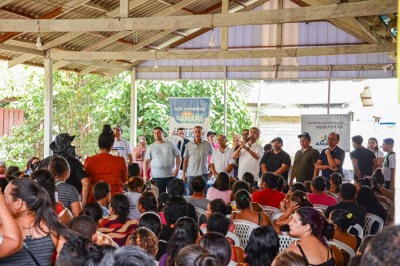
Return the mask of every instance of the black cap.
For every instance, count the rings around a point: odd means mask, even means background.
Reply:
[[[299,136],[298,134],[298,138],[304,137],[308,139],[309,140],[311,140],[311,137],[309,133],[307,132],[302,132]]]
[[[72,141],[74,140],[75,136],[71,136],[67,133],[62,133],[57,136],[56,137],[54,141],[50,144],[50,149],[55,152],[58,153],[62,152],[63,151],[68,147],[71,146]]]
[[[277,141],[281,143],[282,145],[283,143],[283,142],[282,138],[278,137],[275,137],[271,142],[271,143]]]
[[[216,136],[217,135],[216,132],[212,131],[210,131],[207,133],[207,137],[210,137],[208,136],[212,135]]]

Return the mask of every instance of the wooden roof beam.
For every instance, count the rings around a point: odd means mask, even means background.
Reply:
[[[369,0],[367,1],[346,3],[335,5],[313,6],[297,8],[291,8],[279,10],[270,10],[254,11],[250,15],[246,13],[203,15],[159,17],[128,18],[124,19],[76,19],[54,20],[38,20],[41,32],[58,32],[81,31],[111,31],[134,30],[155,30],[175,28],[179,29],[217,27],[224,27],[244,25],[259,25],[283,23],[289,23],[348,17],[360,17],[388,13],[397,8],[397,0]],[[27,19],[2,19],[0,26],[0,31],[9,32],[19,31],[30,32],[39,32],[37,24]],[[195,0],[183,0],[176,4],[161,11],[160,13],[180,9],[179,4],[185,3],[187,5]]]
[[[387,44],[381,44],[373,45],[369,44],[353,45],[314,47],[298,48],[276,49],[239,50],[220,51],[210,50],[186,51],[157,51],[157,59],[180,59],[187,60],[210,59],[233,59],[256,58],[277,58],[313,56],[341,55],[348,54],[362,54],[377,53],[396,52],[396,43],[389,43]],[[113,52],[65,51],[50,50],[49,54],[52,59],[97,60],[122,60],[126,59],[137,60],[153,60],[155,57],[154,53],[148,52],[126,52],[122,51],[118,52]]]

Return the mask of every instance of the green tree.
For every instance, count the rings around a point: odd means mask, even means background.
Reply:
[[[97,138],[101,131],[103,124],[122,124],[124,131],[123,137],[129,140],[130,104],[130,73],[123,73],[111,79],[106,79],[97,75],[86,75],[81,77],[75,73],[59,71],[54,71],[54,108],[53,131],[54,135],[65,132],[76,136],[74,143],[78,154],[84,156],[91,155],[97,152]],[[44,99],[43,70],[38,68],[25,67],[22,73],[23,77],[12,75],[3,75],[0,85],[4,91],[3,97],[11,97],[17,100],[5,105],[6,108],[20,109],[24,111],[25,120],[23,126],[13,128],[13,135],[3,137],[0,143],[0,157],[10,163],[22,166],[29,157],[34,156],[42,157],[43,147]],[[138,86],[138,135],[145,135],[152,142],[152,128],[156,126],[168,127],[169,97],[210,97],[210,128],[221,133],[223,129],[223,81],[139,81]],[[240,132],[242,128],[249,127],[251,123],[245,105],[243,92],[235,86],[234,82],[227,82],[228,88],[228,118],[227,127],[229,136],[234,132]]]

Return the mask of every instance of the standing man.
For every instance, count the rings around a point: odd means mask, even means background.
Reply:
[[[290,184],[289,182],[290,188],[293,184],[293,180],[296,176],[296,182],[304,183],[306,181],[311,181],[313,177],[315,168],[315,164],[318,160],[320,154],[318,150],[315,149],[310,145],[311,141],[311,137],[308,132],[304,132],[297,136],[300,140],[301,149],[297,151],[295,155],[294,162],[290,178]]]
[[[191,142],[190,141],[189,139],[185,138],[185,129],[181,127],[182,128],[178,128],[177,133],[177,135],[183,139],[183,141],[179,141],[177,145],[179,152],[180,150],[182,161],[181,159],[180,170],[182,170],[183,166],[183,158],[187,143]]]
[[[113,145],[112,150],[116,150],[119,154],[119,155],[123,157],[127,163],[127,164],[131,164],[133,161],[132,153],[132,149],[130,143],[126,140],[120,137],[122,136],[123,131],[120,125],[117,124],[113,129],[114,133],[115,140]]]
[[[207,183],[208,163],[207,159],[208,155],[212,155],[213,149],[212,145],[207,141],[202,139],[202,132],[203,128],[200,126],[195,126],[193,131],[194,139],[187,144],[186,149],[184,155],[184,160],[183,167],[182,180],[187,183],[187,192],[189,196],[193,194],[191,187],[192,180],[196,176],[201,175]]]
[[[354,172],[354,180],[362,179],[366,176],[371,177],[374,171],[377,167],[377,160],[375,154],[370,150],[362,146],[363,139],[361,135],[357,135],[352,137],[352,143],[354,150],[350,153],[350,157],[352,161]]]
[[[234,152],[231,148],[226,145],[227,140],[225,135],[220,134],[217,140],[219,144],[219,147],[213,151],[211,159],[210,164],[209,163],[211,173],[216,177],[217,177],[218,173],[222,172],[226,172],[227,173],[231,176],[233,176],[233,169],[235,165],[235,161],[232,157]]]
[[[248,141],[249,135],[249,129],[243,129],[242,134],[242,142],[246,143]],[[236,166],[234,168],[234,177],[238,179],[239,177],[238,173],[239,165],[239,158],[237,158],[236,161]],[[234,153],[240,146],[240,141],[238,141],[238,143],[234,148]]]
[[[331,132],[328,137],[328,148],[321,151],[319,158],[315,166],[314,177],[318,175],[320,170],[322,171],[322,175],[329,180],[331,173],[337,172],[343,175],[343,171],[342,168],[345,157],[345,151],[337,146],[339,142],[340,138],[339,133]]]
[[[238,170],[238,177],[241,181],[243,176],[244,172],[249,172],[253,174],[256,182],[259,178],[259,166],[262,154],[263,154],[263,147],[256,143],[259,138],[260,134],[260,130],[256,127],[252,127],[249,132],[249,136],[247,139],[245,135],[245,129],[243,132],[243,139],[238,149],[237,148],[233,155],[233,159],[240,158],[240,164]]]
[[[396,166],[396,156],[394,150],[393,152],[394,140],[391,138],[387,138],[383,140],[383,150],[387,153],[384,158],[382,166],[382,172],[385,178],[385,187],[390,190],[394,191],[395,170]]]
[[[291,159],[289,154],[282,149],[283,141],[281,137],[276,137],[271,141],[272,145],[272,151],[264,154],[261,160],[261,169],[262,173],[273,172],[274,174],[278,174],[282,176],[288,182],[288,175],[289,169],[291,165]]]
[[[173,142],[164,140],[163,129],[160,127],[154,127],[153,132],[155,142],[148,147],[145,155],[145,159],[143,169],[143,178],[145,181],[148,180],[147,173],[148,167],[150,162],[151,168],[151,175],[152,179],[156,182],[160,193],[165,192],[170,183],[178,173],[181,160],[180,154],[178,149]]]

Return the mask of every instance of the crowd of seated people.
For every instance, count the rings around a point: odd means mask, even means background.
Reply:
[[[333,171],[328,178],[322,175],[310,176],[305,182],[290,183],[278,172],[266,172],[254,177],[254,169],[242,170],[243,176],[231,176],[223,171],[216,174],[214,185],[208,187],[203,175],[193,176],[189,185],[194,194],[188,194],[186,181],[175,177],[169,181],[167,191],[159,191],[154,182],[143,179],[138,163],[126,165],[125,161],[111,154],[114,140],[110,126],[106,125],[98,139],[99,153],[86,159],[84,164],[90,183],[90,194],[87,202],[83,202],[81,191],[66,182],[71,172],[68,160],[58,155],[50,157],[47,168],[38,169],[39,158],[33,156],[28,162],[25,172],[17,175],[18,167],[12,168],[4,178],[0,178],[0,265],[160,265],[164,266],[187,265],[241,265],[246,266],[279,265],[399,265],[400,260],[384,250],[397,249],[400,232],[400,227],[388,226],[393,216],[392,209],[394,194],[384,173],[387,169],[376,168],[372,175],[356,179],[354,183],[343,182],[340,171]],[[245,160],[262,160],[256,150],[239,141],[240,151],[235,155],[237,160],[249,153]],[[359,225],[364,228],[366,218],[370,213],[381,219],[371,225],[370,235],[360,235],[352,226]],[[236,225],[240,221],[252,228],[245,237]],[[391,167],[387,154],[381,158],[381,166]],[[291,243],[282,248],[281,237],[289,237]],[[355,253],[354,257],[345,249],[335,243],[343,244]],[[386,227],[380,233],[380,220]],[[258,133],[253,127],[250,136]],[[298,138],[308,137],[304,132]],[[388,143],[394,148],[389,138]]]

